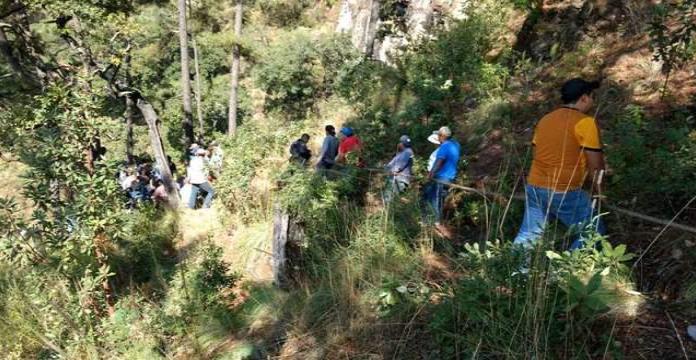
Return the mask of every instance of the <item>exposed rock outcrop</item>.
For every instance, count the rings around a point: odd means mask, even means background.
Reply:
[[[433,25],[444,18],[460,19],[466,17],[466,10],[469,0],[342,0],[340,7],[340,13],[336,31],[350,34],[354,46],[368,56],[384,62],[389,63],[392,55],[411,42],[420,39],[428,34]],[[397,22],[401,26],[393,26]]]

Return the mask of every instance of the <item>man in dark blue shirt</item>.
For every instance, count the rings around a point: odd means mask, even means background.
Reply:
[[[308,162],[311,157],[311,150],[308,149],[307,144],[309,142],[310,136],[307,134],[302,134],[301,138],[292,143],[290,149],[291,158],[290,159],[291,161],[303,166]]]
[[[333,168],[336,162],[336,157],[338,154],[338,149],[339,143],[336,137],[336,132],[334,126],[328,124],[325,128],[326,136],[324,139],[320,152],[319,156],[319,160],[316,165],[316,169],[323,175],[326,176],[326,172],[325,170]]]
[[[443,204],[448,192],[448,184],[454,181],[456,177],[458,168],[458,164],[461,153],[460,144],[453,139],[451,130],[446,126],[440,128],[437,133],[439,140],[441,144],[438,150],[436,159],[434,164],[428,175],[429,183],[425,186],[423,194],[423,201],[429,208],[435,225],[438,229],[442,227],[441,224]],[[446,234],[446,231],[440,231]]]

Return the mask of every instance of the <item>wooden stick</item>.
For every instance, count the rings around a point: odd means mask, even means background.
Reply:
[[[696,227],[686,225],[674,222],[673,220],[666,220],[643,214],[604,203],[607,208],[617,213],[620,213],[634,218],[672,228],[696,234]],[[506,198],[507,195],[496,193],[486,193],[474,188],[432,179],[430,180],[434,182],[447,185],[449,187],[470,193],[474,193],[486,198],[490,196],[502,198]],[[384,169],[372,168],[357,168],[357,169],[366,171],[382,173],[387,176],[390,175]],[[526,197],[522,194],[514,194],[509,198],[516,200],[524,201]],[[334,170],[329,171],[343,175],[341,171]]]

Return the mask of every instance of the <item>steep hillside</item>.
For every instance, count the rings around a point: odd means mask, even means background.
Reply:
[[[234,35],[234,2],[88,1],[10,1],[0,5],[2,46],[0,114],[0,152],[13,155],[1,173],[0,215],[0,351],[9,358],[130,359],[675,359],[696,357],[696,341],[686,330],[696,323],[696,191],[696,68],[692,1],[548,0],[267,0],[243,1],[242,36]],[[532,157],[531,136],[540,117],[561,105],[559,87],[571,78],[602,79],[593,106],[609,168],[602,207],[609,235],[589,234],[595,245],[569,252],[573,230],[553,223],[530,251],[512,245],[524,212],[524,181]],[[211,209],[170,208],[171,202],[133,201],[132,187],[123,188],[113,175],[176,163],[182,178],[195,141],[205,146],[217,142],[224,153],[224,163],[207,171],[216,194]],[[459,173],[445,201],[443,226],[433,226],[423,203],[429,154],[436,148],[427,138],[442,126],[449,126],[462,149]],[[352,128],[362,141],[362,162],[349,156],[348,165],[321,172],[315,168],[328,124]],[[382,198],[391,181],[384,169],[402,135],[409,135],[414,153],[412,183],[389,205]],[[242,58],[236,134],[228,134],[231,61],[235,47]],[[310,166],[289,162],[289,145],[304,133],[309,134]],[[182,10],[188,18],[190,73],[181,75],[179,28]],[[182,84],[192,81],[194,139],[188,139]]]

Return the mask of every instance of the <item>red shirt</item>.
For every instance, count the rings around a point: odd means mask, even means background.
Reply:
[[[338,151],[339,154],[344,154],[344,155],[349,152],[359,150],[362,144],[360,140],[356,135],[352,135],[354,136],[347,137],[339,144]]]

